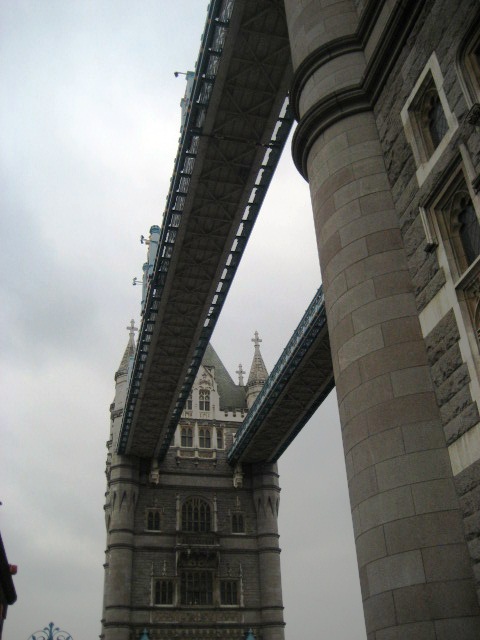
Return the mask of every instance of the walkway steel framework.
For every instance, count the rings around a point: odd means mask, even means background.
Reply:
[[[292,74],[288,36],[283,4],[280,0],[212,0],[195,73],[192,99],[174,168],[154,271],[149,285],[117,451],[142,457],[164,457],[222,305],[236,270],[292,124],[286,97]]]
[[[320,287],[247,415],[228,454],[228,461],[232,464],[239,463],[276,462],[330,392],[334,386],[334,381],[323,291]]]

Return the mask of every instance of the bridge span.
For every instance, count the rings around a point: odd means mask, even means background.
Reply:
[[[276,462],[281,455],[334,387],[334,379],[323,292],[320,287],[247,415],[228,454],[229,463]]]
[[[189,110],[183,129],[165,210],[158,252],[148,289],[117,451],[142,457],[164,457],[226,296],[293,122],[286,98],[292,75],[289,44],[283,3],[267,0],[213,0],[210,4],[195,75]]]

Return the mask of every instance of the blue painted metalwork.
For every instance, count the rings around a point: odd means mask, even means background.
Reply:
[[[140,387],[163,291],[191,179],[211,93],[219,64],[235,0],[213,0],[209,5],[207,21],[196,66],[194,84],[172,176],[153,275],[149,283],[137,347],[117,449],[118,454],[125,453]],[[292,116],[287,97],[277,122],[271,140],[268,144],[254,143],[266,149],[264,159],[248,201],[205,321],[202,331],[159,451],[159,460],[164,458],[192,387],[197,372],[244,251],[293,123]]]
[[[244,640],[256,640],[256,638],[254,634],[253,635],[253,630],[250,628],[248,632],[246,632],[244,636]]]
[[[30,636],[28,640],[73,640],[71,635],[67,632],[62,630],[58,627],[55,627],[54,623],[50,622],[48,626],[41,630],[35,632]]]
[[[294,332],[246,417],[228,454],[228,460],[230,464],[236,463],[248,445],[266,416],[272,408],[306,353],[320,332],[326,325],[326,316],[323,289],[322,285],[318,290]],[[309,413],[305,415],[302,427],[318,407],[316,404]],[[328,392],[333,388],[333,384],[328,387]],[[288,442],[292,440],[297,431],[291,437]]]
[[[150,637],[146,628],[145,627],[139,640],[150,640]]]

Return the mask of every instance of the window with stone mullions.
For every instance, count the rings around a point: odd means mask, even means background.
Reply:
[[[213,601],[213,576],[211,571],[196,571],[184,571],[181,575],[181,604],[191,606],[212,605]]]
[[[170,580],[163,580],[156,580],[154,590],[154,605],[173,605],[173,582]]]
[[[151,531],[160,531],[160,512],[154,509],[152,510],[148,510],[147,515],[147,529]]]
[[[200,428],[199,431],[199,447],[202,448],[211,448],[211,433],[209,428]]]
[[[192,498],[185,502],[182,507],[182,531],[187,532],[207,533],[211,531],[211,510],[208,503],[198,498]]]
[[[232,533],[244,533],[245,531],[244,517],[242,513],[234,513],[233,512],[231,521],[232,523]]]
[[[184,447],[193,447],[193,432],[192,428],[188,427],[185,427],[181,428],[181,446]]]
[[[208,390],[203,390],[205,389],[199,391],[199,410],[202,411],[210,411],[210,391]]]
[[[237,581],[227,580],[222,580],[220,584],[220,589],[221,605],[238,605],[238,588]]]
[[[412,106],[412,110],[416,121],[419,135],[421,136],[423,149],[426,159],[430,157],[443,139],[448,130],[448,124],[440,98],[431,72],[429,72],[424,81],[417,97]]]

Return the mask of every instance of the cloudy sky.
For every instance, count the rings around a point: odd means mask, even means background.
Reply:
[[[15,581],[19,601],[9,610],[4,632],[5,640],[23,640],[52,620],[78,640],[99,637],[105,537],[103,515],[105,443],[109,432],[108,408],[114,393],[113,377],[128,339],[126,324],[139,318],[140,289],[131,285],[133,276],[140,277],[145,251],[138,238],[161,221],[178,140],[184,80],[172,73],[194,68],[206,13],[205,0],[1,0],[0,5],[0,131],[1,267],[2,441],[0,526],[10,562],[20,566]],[[336,402],[332,394],[280,461],[282,492],[280,523],[285,614],[287,639],[365,640]],[[232,375],[240,362],[248,369],[254,352],[250,339],[256,329],[263,338],[262,353],[271,370],[320,283],[308,188],[295,171],[287,149],[256,227],[212,342]]]

